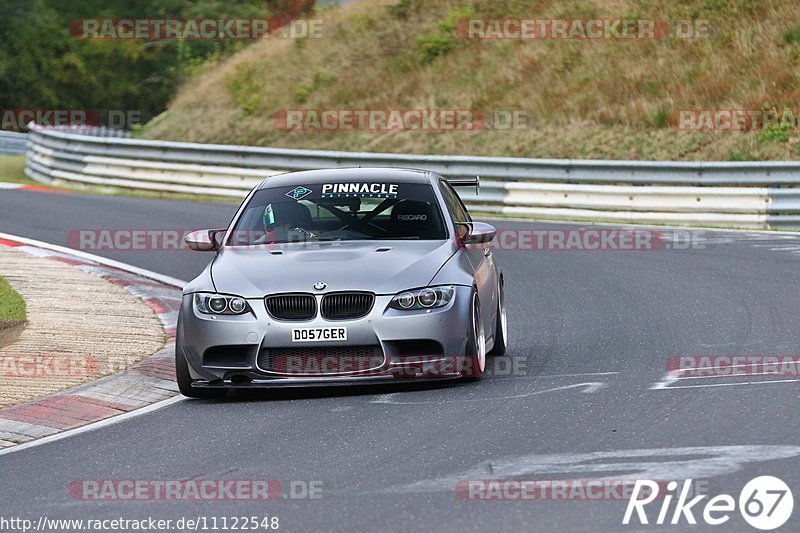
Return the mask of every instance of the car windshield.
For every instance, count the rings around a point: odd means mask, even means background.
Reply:
[[[440,209],[431,186],[427,184],[356,181],[341,181],[315,184],[267,188],[257,191],[250,199],[227,244],[233,246],[313,241],[369,240],[407,239],[412,240],[444,240],[447,235]]]

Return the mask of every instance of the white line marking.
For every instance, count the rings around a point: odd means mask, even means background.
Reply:
[[[715,446],[601,451],[584,453],[535,454],[492,458],[475,466],[438,477],[422,480],[377,491],[379,493],[404,493],[453,492],[457,484],[465,480],[508,479],[524,476],[543,479],[550,479],[566,474],[572,479],[608,479],[611,472],[615,480],[709,478],[739,471],[746,464],[800,457],[800,446],[776,445],[745,445],[741,446]]]
[[[659,387],[660,390],[670,390],[679,389],[696,388],[719,387],[735,386],[768,384],[783,383],[800,382],[800,379],[791,379],[787,380],[769,380],[745,382],[727,383],[692,385],[670,386]],[[651,389],[655,389],[655,387],[651,387]]]
[[[120,423],[130,419],[150,413],[183,401],[187,398],[181,395],[178,395],[173,397],[127,413],[115,416],[59,433],[0,450],[0,456],[51,443],[60,440]]]
[[[12,183],[6,182],[0,182],[0,189],[16,189],[20,188],[24,186],[23,184]]]
[[[751,372],[739,374],[725,374],[715,375],[693,376],[681,376],[676,379],[680,380],[703,379],[747,377],[751,376],[772,375],[782,375],[780,371],[771,371],[769,372]]]
[[[702,370],[706,368],[718,368],[720,369],[748,367],[754,367],[772,365],[777,365],[782,364],[780,360],[776,361],[770,361],[754,362],[738,364],[721,365],[713,367],[704,367],[706,366],[696,367],[689,366],[676,370],[680,371],[685,371],[685,372],[697,370]],[[727,358],[737,358],[737,356],[729,357]],[[793,364],[794,364],[794,361],[789,361]]]
[[[620,373],[615,371],[613,372],[596,372],[584,373],[562,374],[546,374],[531,376],[533,378],[540,378],[563,377],[591,376],[610,375],[615,375]]]
[[[503,396],[486,398],[488,397],[465,399],[458,399],[454,398],[432,401],[396,401],[393,399],[401,393],[394,393],[382,395],[376,399],[369,402],[373,404],[406,405],[417,405],[453,403],[482,402],[486,402],[496,400],[506,400],[519,399],[542,394],[570,389],[583,387],[582,394],[593,394],[607,385],[602,382],[587,382],[562,386],[515,395]]]
[[[652,390],[659,390],[667,388],[670,384],[675,382],[679,379],[676,374],[672,372],[668,372],[662,377],[661,381],[655,383],[649,388]]]
[[[44,242],[4,233],[0,233],[0,238],[34,246],[44,249],[61,253],[121,270],[182,289],[189,282],[131,265],[85,252]]]
[[[783,375],[780,371],[748,372],[739,374],[735,373],[728,374],[693,376],[684,376],[683,373],[701,370],[705,367],[688,367],[681,369],[677,369],[666,373],[662,380],[649,388],[652,390],[660,390],[668,388],[676,389],[679,388],[688,388],[718,386],[728,386],[767,383],[776,383],[800,381],[796,379],[782,380],[770,380],[709,385],[677,386],[669,386],[679,380],[710,379],[718,379],[760,376]],[[759,363],[748,363],[715,367],[713,368],[722,369],[751,368],[771,366],[778,363],[770,362],[761,362]]]
[[[564,221],[560,220],[506,216],[500,218],[489,216],[479,216],[483,213],[479,213],[474,217],[482,221],[496,221],[501,223],[511,221],[530,223],[543,223],[551,225],[567,225],[613,227],[631,229],[672,230],[718,233],[724,238],[726,233],[738,236],[764,237],[775,236],[800,237],[797,232],[772,230],[767,229],[761,230],[729,228],[719,228],[700,226],[655,225],[641,224],[628,224],[620,222],[608,222]]]

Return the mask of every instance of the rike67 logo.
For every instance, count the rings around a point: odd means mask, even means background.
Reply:
[[[737,502],[732,495],[722,494],[713,497],[701,504],[709,495],[703,494],[689,499],[692,492],[692,479],[686,479],[681,486],[675,480],[666,484],[666,494],[660,494],[658,482],[647,480],[637,480],[627,506],[622,523],[626,525],[631,524],[635,513],[639,523],[645,525],[650,524],[644,508],[658,499],[661,504],[655,524],[662,525],[697,524],[696,512],[707,525],[722,525],[729,521],[737,506]],[[778,478],[771,476],[760,476],[748,482],[741,491],[738,498],[738,510],[744,520],[753,527],[762,530],[773,530],[785,524],[792,514],[794,502],[792,493],[788,485]],[[677,497],[675,505],[671,510],[672,503]]]

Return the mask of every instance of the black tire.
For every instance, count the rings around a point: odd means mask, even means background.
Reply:
[[[486,365],[485,335],[481,317],[479,298],[476,291],[473,291],[471,298],[471,306],[469,331],[466,346],[465,355],[461,372],[462,378],[469,381],[476,381],[482,378]]]
[[[193,388],[192,385],[193,380],[189,372],[188,364],[181,350],[176,346],[175,360],[176,374],[176,378],[179,390],[185,397],[200,399],[211,399],[222,398],[227,394],[227,390],[223,389],[207,388]]]
[[[504,282],[502,276],[499,281],[497,315],[495,326],[494,343],[493,349],[487,354],[493,356],[500,356],[504,355],[507,349],[508,335],[507,318],[504,293]]]

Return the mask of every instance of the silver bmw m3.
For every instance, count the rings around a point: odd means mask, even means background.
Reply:
[[[448,180],[430,171],[371,168],[300,171],[269,177],[249,193],[227,229],[201,230],[185,236],[190,249],[217,253],[201,275],[185,286],[177,327],[176,368],[180,391],[188,397],[215,398],[232,388],[383,383],[404,380],[480,379],[486,366],[486,354],[504,354],[508,337],[502,274],[489,247],[497,231],[488,224],[473,221],[453,186],[477,186],[478,180]]]

